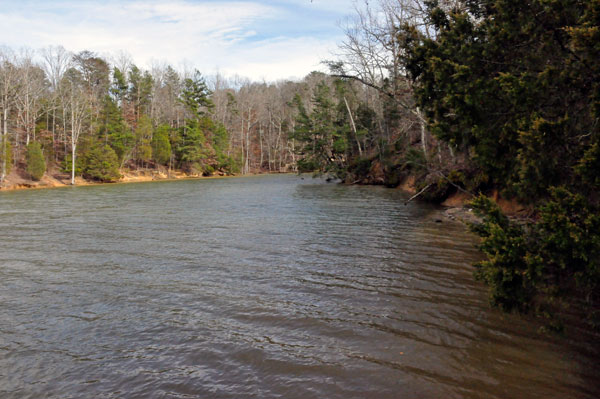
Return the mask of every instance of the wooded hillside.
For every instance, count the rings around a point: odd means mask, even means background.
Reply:
[[[365,2],[354,25],[349,28],[342,58],[330,64],[335,76],[360,82],[375,89],[389,101],[394,129],[393,141],[384,142],[377,158],[355,155],[348,171],[373,173],[378,162],[388,183],[395,184],[408,172],[416,176],[423,198],[440,201],[458,190],[476,198],[472,204],[484,217],[484,223],[473,228],[483,239],[481,247],[488,259],[477,265],[476,276],[489,285],[491,302],[506,310],[531,311],[549,318],[551,327],[561,329],[563,324],[552,316],[572,306],[585,309],[585,317],[594,327],[600,325],[600,211],[599,207],[600,157],[599,145],[600,95],[600,1],[552,0],[536,1],[482,0],[454,1],[382,0],[375,6]],[[530,211],[518,221],[508,219],[488,196],[494,192],[524,205]],[[407,121],[420,128],[420,136],[401,128]]]

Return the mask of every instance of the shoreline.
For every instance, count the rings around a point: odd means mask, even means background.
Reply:
[[[443,209],[440,209],[441,216],[446,219],[457,221],[467,226],[471,223],[479,223],[483,220],[474,214],[471,208],[467,205],[471,199],[469,195],[457,191],[456,193],[452,194],[445,200],[439,204]],[[405,178],[395,189],[400,190],[412,196],[417,194],[416,181],[416,177],[411,175]],[[414,200],[421,201],[417,196]],[[441,218],[437,220],[441,222]]]
[[[112,182],[104,182],[89,180],[83,178],[79,176],[75,178],[75,185],[71,184],[70,177],[60,173],[51,174],[47,174],[39,181],[35,181],[24,178],[13,172],[8,175],[4,183],[0,188],[0,193],[5,192],[11,192],[27,190],[35,190],[87,186],[110,185],[167,181],[206,179],[215,179],[252,176],[257,176],[263,174],[229,175],[213,175],[209,176],[195,175],[189,175],[179,171],[174,171],[168,174],[152,170],[142,171],[129,171],[122,173],[122,177],[118,181]]]
[[[124,172],[119,180],[114,182],[102,182],[85,179],[79,176],[75,178],[75,186],[70,183],[70,175],[53,171],[44,175],[40,181],[35,181],[22,177],[22,174],[13,171],[5,180],[4,185],[0,187],[0,193],[27,190],[36,190],[71,187],[126,184],[135,183],[163,182],[183,180],[217,179],[239,177],[249,177],[270,174],[281,174],[281,172],[222,175],[217,174],[209,176],[187,174],[178,170],[167,172],[156,170],[137,170]],[[467,205],[470,198],[462,193],[454,193],[440,204],[444,208],[439,211],[445,219],[455,220],[465,224],[481,222],[481,218],[477,217]],[[395,189],[403,191],[412,196],[417,193],[415,176],[407,176]],[[522,210],[515,211],[513,204],[505,204],[506,201],[500,198],[495,193],[494,198],[507,214],[515,215]]]
[[[474,214],[472,209],[468,203],[474,198],[467,193],[456,191],[439,204],[443,208],[442,213],[445,218],[461,222],[466,225],[476,223],[482,223],[482,218]],[[524,219],[533,211],[515,200],[510,200],[502,197],[498,190],[494,190],[487,195],[493,199],[505,215],[513,219]],[[401,190],[412,196],[417,194],[416,181],[415,176],[410,175],[403,180],[395,189]],[[417,196],[414,200],[420,200]]]

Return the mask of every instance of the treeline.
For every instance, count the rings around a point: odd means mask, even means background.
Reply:
[[[310,108],[310,93],[319,82],[328,79],[324,74],[313,73],[300,82],[284,81],[274,83],[254,82],[241,77],[205,76],[194,70],[178,71],[170,65],[155,65],[147,71],[138,67],[124,54],[109,60],[87,50],[73,55],[61,47],[50,47],[37,51],[26,49],[17,53],[9,48],[0,48],[0,187],[12,172],[26,172],[28,177],[38,181],[48,169],[58,173],[70,173],[73,184],[76,176],[108,182],[118,180],[122,171],[144,169],[166,172],[176,170],[198,175],[295,171],[297,155],[293,136],[297,113],[296,98],[300,98]]]
[[[0,109],[2,113],[2,142],[0,150],[0,176],[2,183],[12,168],[27,170],[30,177],[36,180],[41,178],[48,163],[71,175],[72,183],[76,175],[103,181],[114,181],[120,177],[120,168],[127,167],[179,168],[189,172],[210,173],[215,170],[229,172],[236,167],[234,150],[228,146],[228,133],[223,125],[215,122],[209,115],[213,105],[210,98],[211,94],[201,76],[197,73],[184,76],[170,67],[156,68],[152,73],[139,69],[124,57],[118,66],[90,52],[71,54],[61,47],[50,47],[37,52],[25,50],[18,54],[7,48],[0,50]]]
[[[490,286],[490,302],[507,311],[531,312],[548,318],[548,325],[560,329],[564,324],[555,316],[576,309],[595,327],[600,327],[600,14],[600,1],[552,0],[517,1],[501,0],[430,1],[412,0],[380,0],[359,5],[355,19],[349,22],[338,60],[329,62],[333,76],[343,82],[356,81],[378,93],[379,107],[372,108],[364,100],[356,109],[350,135],[332,114],[334,108],[340,116],[345,102],[343,91],[336,90],[338,100],[331,103],[328,90],[324,86],[315,93],[312,113],[300,108],[296,138],[302,142],[305,155],[298,165],[309,164],[310,168],[331,171],[350,182],[379,182],[395,186],[407,176],[416,177],[417,190],[423,198],[440,202],[457,191],[472,195],[474,209],[483,216],[483,223],[472,227],[482,238],[481,248],[488,258],[476,265],[476,276]],[[490,197],[492,193],[520,203],[529,211],[518,220],[507,218]]]
[[[40,179],[48,168],[70,174],[73,184],[76,176],[108,182],[118,180],[121,171],[144,169],[163,171],[177,169],[189,174],[225,174],[291,171],[320,171],[350,178],[356,156],[386,153],[389,143],[419,130],[410,114],[397,109],[395,103],[374,88],[352,79],[344,79],[314,71],[300,81],[254,82],[241,77],[203,76],[197,71],[178,71],[168,65],[155,65],[149,70],[140,69],[125,54],[109,60],[88,51],[72,54],[61,47],[50,47],[38,51],[26,50],[16,53],[8,48],[0,48],[0,110],[2,117],[0,155],[0,184],[12,170],[26,171],[29,178]]]
[[[426,114],[415,93],[416,85],[408,70],[407,43],[404,28],[410,26],[420,31],[424,37],[431,38],[437,33],[428,18],[426,2],[407,0],[381,0],[357,5],[355,18],[348,20],[345,27],[346,39],[340,44],[337,59],[325,61],[331,71],[329,77],[314,88],[310,97],[310,108],[306,107],[306,101],[296,100],[297,117],[293,136],[299,156],[298,169],[332,174],[348,183],[377,184],[396,186],[409,176],[416,177],[419,190],[429,187],[421,194],[429,199],[441,201],[457,187],[451,179],[457,179],[453,171],[463,170],[470,157],[453,143],[432,134]],[[448,9],[454,2],[444,5]]]

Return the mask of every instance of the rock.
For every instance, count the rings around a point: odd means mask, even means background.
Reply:
[[[456,207],[454,208],[450,208],[445,211],[444,214],[446,217],[452,220],[456,220],[460,221],[464,223],[481,223],[481,218],[477,217],[472,211],[472,209],[468,208]]]

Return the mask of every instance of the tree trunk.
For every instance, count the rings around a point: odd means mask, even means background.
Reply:
[[[71,181],[71,185],[75,185],[75,169],[76,145],[74,142],[74,140],[72,140],[72,164]]]
[[[0,184],[4,183],[6,177],[7,165],[7,161],[6,157],[7,153],[6,148],[7,144],[6,139],[7,133],[8,109],[6,106],[3,111],[3,124],[1,140],[1,144],[2,148],[1,147],[2,157],[2,168],[0,178]]]
[[[63,156],[66,157],[67,152],[68,154],[68,149],[67,144],[68,146],[67,138],[66,133],[67,135],[67,126],[66,111],[64,108],[64,104],[63,106],[63,152]]]
[[[350,118],[351,124],[355,137],[359,152],[359,156],[363,157],[362,156],[362,149],[358,136],[356,127],[351,110],[347,101],[346,97],[344,96],[343,98]]]
[[[241,129],[240,138],[241,150],[242,160],[241,158],[242,164],[242,174],[246,174],[246,170],[244,146],[244,124],[243,113],[242,111],[241,120]]]
[[[29,113],[29,95],[30,94],[26,93],[25,100],[25,121],[26,141],[26,146],[28,146],[30,141],[30,134]]]
[[[260,150],[260,154],[259,173],[262,169],[264,160],[263,149],[263,132],[262,127],[263,126],[259,125],[259,142]]]
[[[55,128],[56,124],[55,126],[56,119],[55,121],[56,113],[56,107],[57,106],[53,105],[52,125],[52,146],[54,154],[55,162],[59,161],[58,160],[58,156],[56,146]]]
[[[426,160],[428,157],[427,149],[426,134],[426,122],[421,112],[419,107],[416,108],[416,113],[418,117],[421,129],[421,139],[422,149]]]
[[[248,118],[248,124],[246,132],[245,145],[246,156],[245,163],[245,174],[249,174],[249,137],[250,125],[250,121]]]
[[[71,185],[75,185],[75,170],[76,148],[76,137],[75,116],[74,111],[75,110],[71,109],[71,148],[72,162],[71,181]],[[71,107],[73,107],[73,98],[71,95]]]
[[[245,150],[246,154],[245,159],[245,172],[243,173],[248,174],[249,172],[249,145],[250,143],[249,138],[251,126],[250,125],[250,113],[251,109],[249,107],[248,112],[248,116],[246,133],[245,138]]]

